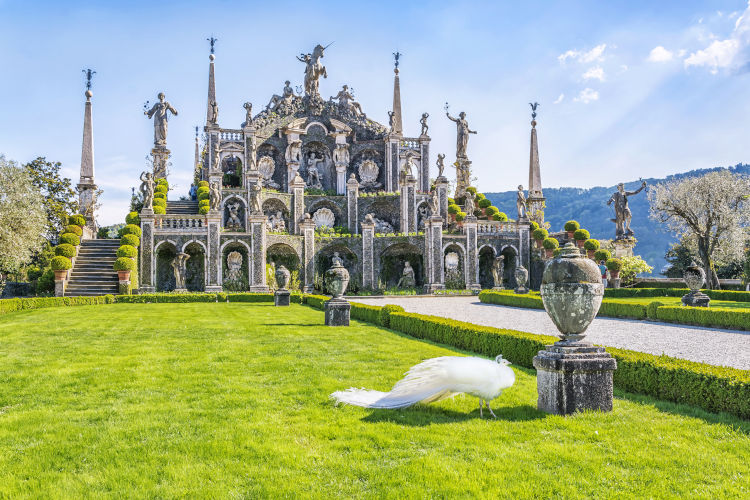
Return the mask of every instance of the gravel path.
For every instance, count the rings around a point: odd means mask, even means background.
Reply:
[[[716,365],[729,366],[746,370],[750,369],[750,332],[679,325],[646,321],[609,318],[597,318],[587,330],[587,339],[596,344],[658,355],[665,354],[669,356]],[[355,297],[350,300],[375,305],[395,304],[402,306],[406,311],[449,318],[489,326],[512,329],[538,334],[557,335],[557,330],[545,311],[480,303],[477,297],[393,297],[383,298]]]

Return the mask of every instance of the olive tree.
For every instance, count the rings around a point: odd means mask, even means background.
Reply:
[[[691,177],[659,184],[652,187],[648,194],[651,218],[664,224],[680,238],[683,243],[695,254],[699,256],[707,277],[707,285],[711,288],[719,288],[719,282],[713,265],[717,258],[727,261],[741,257],[750,224],[750,177],[739,174],[734,174],[726,170],[720,170],[698,177]]]
[[[8,273],[17,272],[20,267],[29,262],[35,252],[41,248],[47,228],[47,216],[42,197],[38,189],[34,186],[30,177],[24,169],[15,162],[6,160],[4,156],[0,154],[0,279],[4,278]]]

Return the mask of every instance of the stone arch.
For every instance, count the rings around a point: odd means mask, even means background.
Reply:
[[[416,210],[418,225],[418,231],[423,231],[424,229],[427,218],[431,215],[431,212],[428,201],[417,202],[417,212]]]
[[[375,200],[365,213],[372,213],[374,217],[386,222],[392,226],[394,232],[397,232],[400,224],[400,207],[398,203],[387,200]],[[376,228],[376,232],[380,232]]]
[[[336,173],[332,159],[331,150],[329,146],[323,142],[316,140],[312,140],[303,144],[300,171],[305,180],[309,182],[308,173],[308,166],[311,158],[316,158],[323,161],[318,162],[316,167],[319,173],[320,181],[324,190],[336,190]]]
[[[450,242],[444,245],[442,255],[443,261],[445,286],[449,289],[464,289],[466,286],[466,279],[465,274],[466,264],[465,260],[466,256],[465,248],[458,242]]]
[[[240,152],[230,151],[220,153],[220,165],[222,172],[222,187],[235,188],[243,186],[243,164],[242,155]]]
[[[301,271],[301,258],[295,249],[291,246],[285,243],[276,243],[266,248],[266,264],[273,264],[276,266],[283,265],[289,270],[292,275],[290,283],[290,289],[299,285],[299,278]],[[271,287],[275,287],[275,276],[271,274],[267,267],[267,282]]]
[[[252,253],[249,245],[243,241],[239,240],[228,240],[220,248],[222,259],[222,264],[220,274],[222,284],[225,290],[234,291],[244,291],[249,290],[250,276],[250,266],[249,257]],[[227,258],[232,251],[238,251],[242,257],[242,263],[239,271],[239,275],[234,279],[230,279],[230,272]]]
[[[424,283],[424,272],[423,257],[422,253],[418,247],[412,244],[406,243],[396,243],[385,248],[380,256],[380,279],[384,287],[389,288],[396,287],[402,275],[406,260],[410,263],[414,271],[416,287],[421,287]]]
[[[222,227],[229,231],[244,232],[246,228],[247,212],[247,204],[243,197],[236,195],[230,195],[223,200],[221,208],[222,212]],[[236,222],[232,223],[232,219],[230,215],[230,204],[235,205],[233,204],[240,203],[237,212],[237,216],[239,220],[239,223]]]
[[[183,245],[182,251],[190,256],[186,263],[186,274],[185,283],[187,290],[195,292],[205,290],[205,285],[207,278],[207,269],[206,262],[207,250],[204,244],[197,240],[191,240]]]
[[[279,198],[267,198],[262,205],[262,210],[264,215],[270,218],[280,212],[284,221],[286,229],[289,230],[291,221],[289,210],[285,204]]]
[[[344,267],[346,267],[350,275],[350,280],[347,292],[356,293],[361,286],[361,266],[357,254],[344,244],[338,243],[332,243],[321,249],[315,254],[315,274],[322,278],[327,270],[332,266],[332,259],[334,252],[338,252],[339,256],[342,260]],[[324,280],[318,279],[315,284],[321,284],[321,290],[327,292],[324,285]]]
[[[321,126],[323,130],[325,135],[327,135],[330,133],[328,129],[325,124],[319,121],[310,121],[305,127],[304,132],[305,130],[305,134],[307,134],[310,128],[316,126]]]
[[[268,143],[265,143],[258,147],[256,155],[256,165],[259,165],[260,159],[265,156],[269,156],[273,160],[274,166],[274,170],[271,176],[272,184],[263,179],[263,186],[276,189],[280,186],[284,185],[286,177],[286,165],[284,155],[281,151],[272,144]]]
[[[176,256],[178,252],[178,248],[174,241],[168,240],[159,242],[156,246],[154,252],[156,262],[155,269],[155,280],[154,282],[156,291],[163,292],[175,290],[175,279],[173,269],[171,265],[172,261]]]
[[[478,252],[479,278],[479,282],[482,288],[485,289],[492,288],[496,286],[492,272],[492,270],[497,253],[495,249],[492,245],[486,244],[481,246]]]

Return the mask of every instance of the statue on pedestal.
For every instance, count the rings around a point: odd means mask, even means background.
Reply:
[[[425,136],[427,135],[428,129],[427,118],[429,117],[429,113],[426,112],[422,114],[420,121],[421,127],[421,131],[420,135]]]
[[[494,259],[492,269],[492,273],[494,281],[494,289],[503,289],[504,263],[504,256],[500,255]]]
[[[436,162],[438,169],[438,178],[443,177],[444,177],[444,169],[445,167],[444,162],[445,154],[440,153],[437,157],[437,162]]]
[[[437,188],[433,188],[430,198],[430,209],[432,213],[431,216],[440,216],[440,199],[439,194]]]
[[[302,54],[296,58],[306,64],[304,82],[304,88],[306,96],[319,96],[319,77],[327,78],[326,68],[321,64],[320,60],[324,55],[325,47],[318,44],[314,49],[312,54]]]
[[[222,200],[220,184],[216,181],[210,184],[209,198],[210,206],[210,210],[220,210],[221,206],[221,198]]]
[[[523,186],[519,184],[517,194],[517,200],[516,204],[518,217],[519,220],[523,218],[527,217],[527,204],[525,195],[523,190]]]
[[[301,154],[301,150],[302,142],[299,140],[293,140],[288,144],[286,152],[286,160],[287,164],[294,163],[299,163]]]
[[[245,102],[243,106],[245,108],[246,112],[246,119],[244,125],[243,123],[243,127],[247,127],[251,126],[253,122],[252,111],[252,103],[248,102]]]
[[[218,120],[218,116],[219,112],[218,108],[218,104],[215,100],[210,102],[210,109],[211,113],[209,121],[212,124],[216,124]]]
[[[630,223],[632,218],[632,214],[628,205],[628,197],[637,194],[643,190],[648,185],[643,181],[641,187],[632,192],[625,191],[623,182],[617,185],[618,191],[614,193],[607,202],[608,207],[614,202],[615,218],[610,220],[616,224],[616,239],[626,239],[635,235],[630,228]]]
[[[262,214],[261,194],[262,188],[259,183],[255,183],[251,185],[250,200],[250,213],[255,215]]]
[[[235,202],[233,203],[229,203],[226,205],[228,211],[226,227],[230,229],[235,230],[241,230],[243,226],[242,222],[239,216],[239,210],[241,206],[240,202]]]
[[[348,85],[343,85],[342,90],[337,95],[330,98],[331,101],[338,100],[339,107],[346,112],[350,112],[356,116],[365,116],[360,104],[355,100],[353,96],[348,90]]]
[[[322,189],[322,184],[320,178],[320,174],[317,165],[326,160],[320,158],[314,153],[310,153],[307,164],[307,172],[308,176],[307,183],[308,187],[310,187],[318,189]]]
[[[186,268],[186,261],[190,258],[189,254],[183,252],[176,255],[171,264],[173,268],[175,279],[175,290],[185,290]]]
[[[467,190],[465,194],[464,211],[468,216],[474,216],[474,211],[476,210],[476,206],[474,201],[475,197],[473,192]]]
[[[155,183],[153,179],[153,175],[149,172],[142,172],[140,179],[142,182],[140,188],[140,190],[143,196],[143,209],[153,210],[154,189]]]
[[[154,122],[154,145],[157,147],[162,147],[166,146],[168,123],[168,112],[172,112],[175,116],[179,115],[177,111],[170,103],[165,101],[165,95],[163,92],[158,94],[159,102],[154,104],[149,111],[144,111],[144,113],[150,120],[153,116]]]
[[[282,95],[280,96],[274,94],[266,107],[266,110],[276,111],[284,105],[289,103],[295,96],[289,80],[287,80],[283,89]]]
[[[455,118],[450,115],[447,109],[447,103],[446,106],[446,116],[457,125],[457,135],[456,158],[467,158],[467,153],[466,155],[469,134],[475,134],[478,132],[470,130],[468,123],[465,118],[467,113],[461,111],[458,118]]]
[[[412,288],[416,285],[415,279],[415,275],[414,270],[411,265],[409,261],[405,261],[404,268],[401,277],[397,285],[398,288]]]

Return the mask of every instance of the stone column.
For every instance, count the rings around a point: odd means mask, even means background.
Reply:
[[[388,193],[399,189],[399,179],[400,167],[398,154],[399,152],[399,146],[401,138],[401,134],[392,134],[388,136],[386,143],[385,168],[385,189]]]
[[[217,210],[210,210],[206,216],[207,234],[207,252],[206,256],[207,278],[205,289],[206,292],[221,292],[223,289],[220,276],[221,264],[220,239],[222,218],[222,213]]]
[[[314,289],[314,285],[315,263],[314,259],[315,249],[315,222],[311,219],[309,214],[306,214],[300,225],[301,231],[304,237],[303,260],[302,266],[303,290],[304,293],[312,293]]]
[[[358,192],[359,184],[357,181],[354,173],[352,173],[346,184],[347,204],[347,209],[348,229],[353,234],[358,234]]]
[[[421,159],[420,168],[420,175],[419,190],[426,192],[429,192],[430,188],[429,161],[430,157],[429,155],[430,137],[426,135],[421,135],[419,138]]]
[[[405,177],[405,180],[401,188],[401,211],[400,232],[404,233],[415,232],[417,231],[416,203],[416,180],[413,176],[409,175]]]
[[[143,208],[140,214],[141,226],[142,233],[141,238],[141,244],[139,249],[140,255],[139,289],[141,293],[151,293],[155,292],[155,267],[156,257],[154,253],[154,233],[155,219],[153,210]]]
[[[478,257],[477,238],[477,218],[472,215],[466,217],[463,226],[464,232],[466,236],[466,251],[465,272],[466,288],[473,290],[480,290],[481,286],[479,282]]]
[[[440,208],[440,215],[444,220],[448,220],[448,213],[447,211],[449,194],[448,193],[448,188],[449,182],[447,178],[443,176],[441,176],[436,179],[435,183],[435,187],[438,192]]]
[[[293,203],[292,212],[290,216],[291,227],[289,229],[289,234],[301,234],[300,223],[303,220],[305,212],[304,197],[305,182],[298,173],[289,185],[293,195]]]
[[[439,216],[433,215],[426,220],[425,225],[425,245],[426,251],[425,260],[426,268],[425,285],[427,293],[432,293],[436,290],[445,289],[444,280],[444,274],[442,252],[442,229],[443,219]]]
[[[154,179],[157,180],[162,178],[167,179],[167,169],[170,152],[166,147],[160,146],[152,149],[151,152],[153,164],[153,169]]]
[[[518,229],[519,244],[518,248],[519,254],[520,265],[524,266],[526,269],[530,269],[530,256],[531,252],[530,243],[530,225],[527,218],[522,221],[518,221],[517,229]]]
[[[374,262],[374,245],[375,225],[371,218],[367,218],[361,223],[362,235],[362,286],[366,289],[373,289],[378,285],[375,283]]]
[[[265,293],[269,291],[266,279],[266,229],[267,217],[262,214],[252,214],[248,216],[248,224],[251,236],[250,277],[250,292],[256,292]]]

